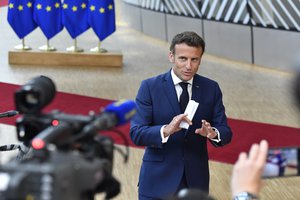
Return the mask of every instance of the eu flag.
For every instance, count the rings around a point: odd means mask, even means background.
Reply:
[[[8,13],[7,18],[8,22],[19,38],[22,39],[28,34],[32,32],[37,26],[37,25],[33,19],[33,0],[9,0],[8,5]]]
[[[62,18],[62,22],[73,39],[77,37],[79,35],[84,32],[90,27],[88,23],[88,15],[87,11],[88,5],[88,0],[64,0],[62,7],[63,7]]]
[[[63,29],[63,27],[61,19],[61,1],[59,0],[35,0],[34,7],[34,19],[48,40],[50,39],[58,33]]]
[[[116,30],[115,19],[115,12],[114,1],[112,0],[90,0],[89,3],[89,9],[88,20],[90,25],[98,37],[100,41],[102,41]]]

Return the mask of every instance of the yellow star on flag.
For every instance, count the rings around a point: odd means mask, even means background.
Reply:
[[[100,8],[99,11],[100,13],[104,13],[105,11],[105,9],[104,8]]]
[[[68,7],[68,5],[67,4],[63,4],[63,9],[67,9]]]
[[[76,12],[77,11],[77,7],[75,6],[72,7],[73,12]]]
[[[84,3],[82,3],[81,6],[82,9],[85,9],[86,8],[86,4]]]
[[[28,8],[31,8],[32,6],[32,2],[28,2],[27,5]]]
[[[59,3],[55,3],[55,8],[59,8],[60,6],[60,4]]]
[[[39,10],[42,9],[42,5],[40,4],[39,4],[35,7]]]
[[[112,10],[113,9],[113,5],[111,3],[108,7],[109,10]]]
[[[14,8],[14,4],[12,3],[10,3],[9,6],[10,9]]]
[[[95,11],[95,6],[91,5],[93,6],[90,6],[90,10],[93,11]]]
[[[51,10],[51,6],[47,6],[46,9],[47,12],[50,12]]]
[[[19,5],[18,8],[19,11],[22,11],[23,10],[23,6],[21,5]]]

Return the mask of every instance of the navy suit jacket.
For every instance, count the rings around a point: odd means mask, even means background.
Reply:
[[[211,125],[219,130],[220,134],[221,142],[217,143],[210,141],[216,146],[223,146],[231,141],[232,133],[230,128],[227,123],[227,119],[222,101],[222,94],[217,82],[196,74],[193,79],[192,92],[192,100],[200,103],[192,121],[193,125],[190,126],[188,130],[184,129],[170,136],[167,143],[162,143],[161,139],[160,130],[163,125],[170,123],[174,116],[181,114],[177,96],[170,71],[168,72],[146,80],[142,82],[136,98],[137,109],[137,113],[131,122],[130,135],[133,142],[137,145],[142,146],[146,146],[139,178],[139,193],[145,196],[156,198],[164,198],[175,193],[183,175],[184,170],[189,188],[197,188],[208,192],[209,184],[209,172],[207,146],[208,139],[195,133],[195,129],[201,127],[201,120],[204,119],[211,123]]]

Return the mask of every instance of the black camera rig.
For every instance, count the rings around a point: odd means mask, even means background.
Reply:
[[[16,109],[22,116],[17,119],[16,124],[18,139],[23,146],[27,147],[25,151],[20,151],[18,159],[14,159],[5,164],[0,167],[0,200],[17,200],[21,199],[44,200],[93,200],[96,194],[104,192],[107,200],[119,194],[120,190],[120,184],[118,180],[114,178],[112,174],[113,164],[113,154],[116,147],[111,138],[97,133],[104,130],[111,130],[120,135],[124,140],[126,145],[128,142],[124,135],[113,128],[129,121],[135,115],[135,103],[132,101],[119,101],[109,105],[100,114],[86,115],[76,115],[66,114],[56,110],[49,113],[43,113],[42,109],[51,102],[55,95],[56,91],[55,85],[50,78],[44,76],[40,76],[31,80],[20,88],[15,94],[15,103]],[[125,152],[118,149],[124,155],[127,162],[128,155],[128,144]]]

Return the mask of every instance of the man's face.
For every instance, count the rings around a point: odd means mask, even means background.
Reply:
[[[175,53],[170,52],[169,54],[169,58],[170,62],[174,63],[173,69],[175,74],[183,81],[187,81],[191,79],[197,72],[200,64],[203,52],[202,48],[191,47],[184,43],[180,44],[175,45]]]

